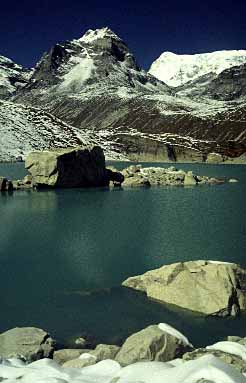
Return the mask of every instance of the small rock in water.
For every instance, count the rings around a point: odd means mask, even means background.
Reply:
[[[230,178],[228,182],[231,183],[236,183],[240,182],[236,179],[232,178],[231,180]]]
[[[81,346],[81,347],[85,347],[87,344],[87,340],[85,338],[81,337],[80,337],[75,340],[75,344]]]

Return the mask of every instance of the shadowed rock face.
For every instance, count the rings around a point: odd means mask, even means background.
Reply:
[[[245,290],[246,270],[240,268],[238,265],[218,262],[200,261],[190,261],[192,262],[178,263],[164,266],[158,269],[150,271],[140,276],[132,277],[123,282],[123,286],[146,292],[148,297],[179,306],[191,310],[209,315],[216,315],[220,316],[233,315],[237,315],[239,311],[246,309],[246,294]]]
[[[105,160],[103,150],[99,147],[90,147],[86,148],[64,149],[53,151],[33,152],[28,155],[25,163],[26,169],[30,172],[33,177],[33,183],[40,187],[62,187],[66,188],[71,187],[89,187],[106,186],[109,182],[108,175],[105,166]]]

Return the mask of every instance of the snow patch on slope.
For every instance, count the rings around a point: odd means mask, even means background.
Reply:
[[[236,50],[228,51],[219,51],[208,53],[189,55],[180,55],[169,52],[164,52],[151,66],[149,72],[151,74],[160,80],[164,81],[169,86],[177,87],[206,74],[210,73],[214,73],[218,74],[228,68],[246,63],[246,50]]]
[[[83,86],[86,81],[90,78],[93,72],[94,67],[94,63],[92,58],[88,57],[75,57],[74,56],[73,61],[74,66],[72,68],[68,73],[64,75],[62,85],[61,83],[61,88],[67,88],[75,92],[79,92],[83,90]]]

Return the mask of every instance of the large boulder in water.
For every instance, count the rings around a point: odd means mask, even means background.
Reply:
[[[76,148],[60,149],[49,151],[32,152],[27,156],[25,164],[26,169],[30,172],[33,177],[33,183],[41,187],[90,187],[105,186],[109,184],[109,178],[105,166],[105,159],[103,151],[98,145],[93,147],[82,147]]]
[[[246,270],[235,264],[223,262],[207,261],[191,261],[184,263],[180,262],[164,266],[158,269],[147,272],[142,275],[129,278],[123,282],[123,286],[146,292],[148,297],[179,306],[194,311],[210,315],[226,316],[227,315],[237,315],[242,310],[246,310]]]
[[[48,333],[41,329],[32,327],[25,327],[21,328],[14,328],[0,334],[0,357],[6,358],[17,357],[24,357],[29,362],[31,362],[43,358],[47,358],[52,356],[54,349],[55,342],[49,335]]]

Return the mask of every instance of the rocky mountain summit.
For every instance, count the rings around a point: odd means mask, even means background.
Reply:
[[[32,72],[25,86],[17,89],[11,101],[15,103],[40,108],[79,130],[81,137],[93,137],[113,154],[113,158],[124,158],[139,161],[192,162],[190,161],[205,162],[210,152],[220,153],[222,161],[237,159],[245,153],[245,139],[246,135],[244,86],[245,72],[244,66],[246,59],[245,51],[217,52],[205,55],[194,55],[182,66],[182,71],[186,71],[185,81],[179,81],[181,61],[174,54],[168,54],[169,60],[164,72],[170,75],[170,67],[175,71],[176,87],[153,76],[153,66],[149,73],[140,68],[124,41],[108,28],[87,31],[81,38],[54,45],[49,52],[44,54]],[[199,56],[199,60],[194,56]]]
[[[147,93],[154,93],[158,90],[159,92],[170,93],[169,87],[157,79],[140,68],[135,59],[124,42],[113,32],[108,27],[96,30],[89,30],[81,38],[55,45],[48,53],[44,54],[36,66],[28,83],[24,90],[18,93],[17,99],[27,100],[35,104],[39,100],[42,104],[46,105],[48,101],[58,103],[52,98],[60,96],[66,100],[66,97],[74,95],[80,99],[85,93],[103,95],[105,91],[112,92],[124,91],[124,87],[128,91]]]

